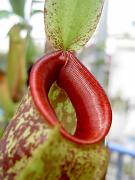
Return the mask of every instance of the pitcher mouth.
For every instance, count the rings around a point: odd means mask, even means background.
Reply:
[[[111,125],[112,115],[110,104],[106,95],[103,89],[94,77],[78,60],[73,54],[72,52],[67,51],[65,52],[61,51],[57,51],[41,58],[37,62],[33,67],[30,74],[30,90],[34,103],[36,107],[43,117],[46,123],[50,125],[51,127],[55,127],[59,122],[55,112],[51,105],[49,101],[48,94],[50,88],[54,81],[57,81],[58,85],[65,90],[69,97],[75,109],[77,118],[77,127],[74,135],[69,134],[61,125],[60,130],[62,135],[69,140],[75,143],[80,144],[92,144],[97,143],[103,140],[107,134],[109,130]]]

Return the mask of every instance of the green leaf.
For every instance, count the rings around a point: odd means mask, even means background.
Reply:
[[[43,11],[41,10],[34,10],[31,12],[31,16],[32,16],[39,13],[43,13]]]
[[[90,38],[95,30],[99,19],[100,17],[103,4],[103,0],[83,0],[85,1],[79,0],[47,0],[45,10],[45,20],[46,32],[50,41],[51,41],[55,48],[59,49],[70,50],[75,50],[79,49],[86,44],[86,43]]]
[[[7,18],[13,14],[12,12],[5,10],[1,10],[0,13],[0,19],[5,18]]]
[[[24,11],[26,0],[9,0],[12,8],[15,14],[16,14],[24,18]]]
[[[38,51],[34,42],[34,41],[31,36],[28,36],[27,39],[28,42],[26,55],[27,63],[31,63],[29,64],[33,63],[33,61],[37,55],[38,53]]]
[[[34,0],[31,2],[36,3],[44,3],[44,1],[43,0],[39,1],[41,0]]]

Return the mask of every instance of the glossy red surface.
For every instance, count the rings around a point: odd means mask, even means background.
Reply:
[[[53,82],[57,80],[59,86],[63,88],[67,93],[76,111],[77,119],[77,128],[75,134],[71,135],[68,133],[61,127],[60,132],[67,138],[72,141],[76,143],[83,144],[91,144],[99,142],[104,139],[108,132],[110,128],[112,117],[112,113],[109,101],[104,91],[98,82],[94,77],[78,60],[71,52],[66,52],[58,51],[42,58],[34,65],[30,74],[30,90],[35,104],[37,108],[42,115],[45,119],[47,123],[53,127],[59,122],[54,111],[49,102],[48,93],[49,89]]]
[[[48,97],[48,92],[52,84],[55,80],[57,80],[59,73],[62,67],[65,63],[65,60],[61,51],[59,51],[54,53],[43,57],[39,60],[37,62],[33,67],[30,74],[30,89],[33,100],[37,108],[41,114],[49,124],[54,126],[57,122],[58,123],[56,115],[53,109],[50,104]]]

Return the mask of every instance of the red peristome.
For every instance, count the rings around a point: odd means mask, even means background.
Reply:
[[[65,63],[65,59],[61,51],[59,51],[46,56],[45,56],[38,61],[33,67],[30,74],[30,89],[33,100],[36,106],[39,111],[48,122],[49,124],[54,126],[55,125],[58,123],[56,115],[53,109],[50,104],[48,97],[48,92],[53,82],[57,80],[59,73],[62,67]]]
[[[40,59],[34,66],[30,74],[30,90],[35,104],[38,110],[48,123],[49,125],[54,126],[59,122],[54,111],[50,104],[48,97],[48,92],[53,82],[57,80],[59,86],[63,88],[67,93],[73,104],[76,111],[77,119],[77,128],[75,134],[71,135],[65,131],[62,126],[60,130],[63,135],[70,140],[76,143],[83,144],[91,144],[96,143],[104,139],[108,132],[110,128],[111,123],[112,115],[110,104],[106,95],[104,91],[100,85],[94,77],[78,60],[71,52],[66,52],[58,51]]]
[[[104,139],[104,138],[107,134],[110,128],[112,117],[112,113],[109,101],[104,91],[98,82],[94,77],[78,60],[71,52],[67,52],[66,55],[66,59],[68,59],[67,63],[63,66],[60,72],[58,81],[58,85],[64,89],[67,93],[75,108],[77,117],[77,126],[76,131],[74,135],[74,141],[79,143],[88,144],[95,143],[100,141]]]

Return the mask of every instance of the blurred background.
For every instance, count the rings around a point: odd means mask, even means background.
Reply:
[[[101,18],[95,33],[91,39],[84,48],[77,52],[77,55],[84,65],[95,75],[106,91],[111,103],[113,111],[113,121],[111,129],[107,139],[107,144],[110,148],[111,152],[110,163],[106,180],[135,180],[135,159],[134,161],[135,153],[135,73],[135,15],[134,10],[135,4],[135,0],[106,0]],[[28,74],[33,63],[40,57],[49,51],[51,47],[46,40],[44,29],[44,16],[43,12],[44,8],[44,0],[4,0],[0,6],[0,136],[2,136],[4,128],[5,128],[12,117],[27,88],[28,82]]]

